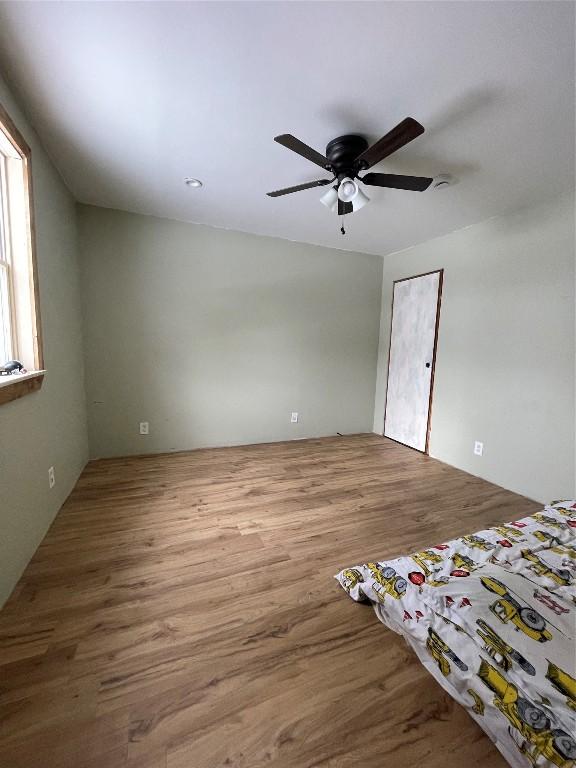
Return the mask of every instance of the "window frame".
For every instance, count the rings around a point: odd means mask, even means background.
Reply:
[[[33,369],[23,376],[5,377],[0,377],[0,405],[24,396],[40,389],[45,373],[40,310],[34,215],[34,206],[31,161],[31,149],[3,106],[0,102],[0,130],[8,140],[22,161],[25,205],[26,230],[28,235],[26,244],[27,268],[29,279],[28,291],[30,300],[33,356]],[[12,335],[14,341],[16,334],[15,324],[17,311],[13,280],[9,280],[9,289],[11,293]],[[8,257],[8,269],[11,270],[12,266]]]
[[[10,249],[5,247],[9,233],[5,231],[8,218],[8,212],[9,204],[8,200],[7,161],[5,156],[0,152],[0,271],[3,271],[6,277],[9,323],[10,337],[10,346],[13,354],[17,349],[16,326],[13,270],[10,258]]]

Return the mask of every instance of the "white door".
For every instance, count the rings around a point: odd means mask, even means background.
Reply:
[[[394,282],[388,377],[384,435],[394,440],[423,452],[427,451],[428,445],[429,417],[434,368],[437,331],[437,320],[440,301],[443,270],[428,274]]]

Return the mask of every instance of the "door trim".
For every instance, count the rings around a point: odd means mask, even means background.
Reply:
[[[388,387],[390,367],[392,330],[394,303],[394,289],[396,284],[402,282],[409,280],[434,274],[439,274],[438,293],[437,299],[435,328],[429,398],[428,409],[428,416],[425,447],[423,451],[401,443],[398,444],[415,451],[427,455],[429,454],[429,444],[430,438],[434,383],[436,358],[438,339],[440,315],[443,286],[443,278],[444,268],[414,275],[393,281],[392,288],[392,295],[391,312],[387,374],[383,429],[382,436],[385,437],[385,431],[386,415],[388,400]],[[394,441],[393,438],[386,438]]]

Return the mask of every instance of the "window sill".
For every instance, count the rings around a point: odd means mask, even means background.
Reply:
[[[44,379],[45,371],[35,371],[20,375],[0,376],[0,405],[1,405],[37,391],[41,388]]]

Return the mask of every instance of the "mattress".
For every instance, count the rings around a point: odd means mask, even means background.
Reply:
[[[372,603],[377,616],[388,628],[404,637],[427,669],[450,695],[472,715],[513,768],[547,767],[576,768],[576,500],[554,502],[532,516],[481,531],[392,560],[366,563],[342,569],[335,578],[353,600]]]

